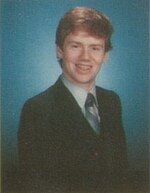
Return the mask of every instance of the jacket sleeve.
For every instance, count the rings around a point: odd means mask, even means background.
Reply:
[[[121,191],[128,190],[129,186],[128,187],[129,173],[129,168],[127,150],[127,142],[125,132],[123,125],[122,116],[122,109],[121,102],[119,96],[115,94],[114,101],[114,129],[114,136],[115,146],[114,150],[115,162],[115,172],[116,180],[115,178],[113,179],[118,181],[118,185],[124,189],[119,191]]]
[[[116,131],[115,131],[117,144],[116,145],[116,154],[118,162],[118,166],[123,169],[127,169],[128,165],[127,152],[127,144],[125,132],[123,125],[122,116],[122,108],[120,99],[117,94],[116,96],[115,107],[114,106],[115,110],[114,117]]]
[[[21,191],[22,191],[26,193],[32,191],[39,192],[42,187],[46,187],[44,179],[44,170],[42,162],[43,157],[42,153],[42,147],[40,147],[40,140],[43,140],[41,135],[41,139],[40,138],[39,127],[41,127],[40,121],[41,122],[42,122],[41,117],[41,113],[39,117],[39,113],[40,109],[35,105],[32,102],[28,101],[30,102],[26,102],[24,106],[21,114],[20,123],[18,134],[18,146],[19,160],[20,180],[20,185]]]
[[[37,169],[35,168],[37,167],[36,162],[36,157],[37,147],[34,145],[35,131],[36,126],[35,113],[31,104],[27,102],[26,102],[22,110],[20,121],[19,129],[18,134],[18,145],[19,161],[20,181],[20,188],[25,192],[33,188],[34,184],[35,186],[34,180],[36,181],[38,177],[38,176],[36,173]]]

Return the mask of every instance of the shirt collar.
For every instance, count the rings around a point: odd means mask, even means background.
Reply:
[[[61,79],[64,84],[68,89],[74,97],[81,108],[82,110],[84,107],[85,103],[88,92],[84,89],[76,85],[71,82],[62,74],[61,77]],[[96,100],[96,106],[98,106],[96,94],[95,84],[89,92],[93,94]]]

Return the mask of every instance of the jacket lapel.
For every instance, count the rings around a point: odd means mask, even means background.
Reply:
[[[92,135],[97,136],[97,135],[91,127],[87,120],[85,118],[80,107],[77,102],[74,98],[70,92],[64,85],[60,79],[58,79],[54,86],[54,90],[55,96],[54,95],[55,101],[55,105],[57,113],[55,114],[64,115],[61,117],[59,117],[60,121],[61,119],[63,123],[64,121],[62,120],[66,120],[64,124],[64,127],[74,134],[75,133],[78,135],[85,135],[85,133],[88,135]]]

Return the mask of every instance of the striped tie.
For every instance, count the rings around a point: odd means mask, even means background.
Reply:
[[[85,116],[88,121],[89,122],[91,126],[98,135],[100,131],[100,124],[97,112],[96,102],[94,96],[90,93],[88,93],[85,104]]]

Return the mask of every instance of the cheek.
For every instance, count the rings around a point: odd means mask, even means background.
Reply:
[[[96,66],[95,64],[95,70],[94,68],[95,73],[99,72],[100,68],[101,68],[101,64],[97,64]]]
[[[68,51],[65,56],[65,58],[67,61],[74,62],[78,60],[79,56],[79,54],[75,52]]]
[[[103,59],[106,57],[102,56],[98,56],[94,58],[93,58],[96,65],[97,66],[101,66],[102,64],[105,60]]]
[[[98,59],[99,60],[94,60],[94,65],[93,66],[95,67],[93,68],[95,72],[97,72],[101,69],[102,63],[102,61]]]
[[[63,59],[65,66],[64,64],[66,70],[67,68],[67,71],[71,71],[74,70],[74,65],[75,67],[74,63],[75,64],[77,60],[76,58],[78,58],[73,54],[68,53],[64,55]]]

